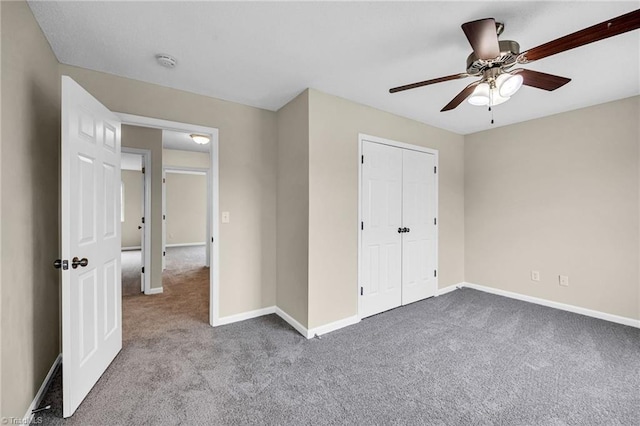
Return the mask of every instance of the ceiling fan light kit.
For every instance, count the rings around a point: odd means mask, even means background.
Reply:
[[[572,79],[521,68],[511,69],[517,64],[527,64],[543,58],[640,28],[640,9],[639,9],[545,43],[521,53],[519,43],[511,40],[498,40],[505,27],[503,23],[496,22],[492,17],[464,23],[461,27],[473,50],[467,59],[466,72],[423,81],[393,88],[388,91],[394,93],[442,82],[461,79],[473,76],[481,78],[466,87],[440,111],[442,112],[454,109],[466,99],[471,105],[491,107],[506,102],[524,85],[548,91],[553,91],[567,84]]]

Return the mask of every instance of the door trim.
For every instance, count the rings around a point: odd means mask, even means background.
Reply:
[[[163,216],[166,216],[166,183],[165,181],[167,173],[199,175],[204,175],[207,183],[206,192],[207,192],[206,213],[206,236],[211,235],[211,186],[209,176],[209,169],[207,168],[176,166],[163,166],[163,177],[162,206]],[[195,244],[166,244],[166,218],[163,222],[162,248],[164,253],[167,247],[178,246],[191,246]],[[210,268],[210,244],[206,244],[206,238],[203,245],[206,245],[206,253],[205,266]],[[163,271],[165,268],[166,256],[163,256]]]
[[[141,155],[144,159],[145,170],[144,177],[144,192],[143,196],[144,200],[144,207],[145,223],[143,229],[144,239],[143,237],[141,251],[143,247],[144,254],[143,265],[146,271],[151,271],[151,232],[147,232],[148,228],[150,231],[152,219],[150,214],[151,210],[151,172],[152,168],[151,157],[151,151],[146,149],[142,149],[125,147],[121,147],[121,152]],[[150,273],[144,273],[144,294],[150,294],[151,286]],[[121,245],[121,251],[123,248],[121,243]]]
[[[358,168],[358,219],[356,224],[357,240],[357,261],[358,265],[357,272],[357,280],[355,289],[357,300],[357,319],[362,320],[361,311],[360,282],[362,275],[362,232],[360,226],[362,219],[362,168],[363,142],[370,142],[421,152],[428,153],[434,155],[434,159],[435,167],[439,168],[439,151],[435,149],[409,144],[375,136],[359,133],[358,136],[358,154],[357,158]],[[436,269],[439,273],[439,257],[438,259],[439,246],[439,169],[435,176],[435,201],[436,220],[438,224],[435,231],[435,236],[437,243],[437,249],[435,255],[435,261]]]
[[[210,221],[211,225],[210,234],[211,239],[210,246],[210,287],[209,310],[209,322],[211,326],[220,325],[219,316],[220,309],[219,300],[220,259],[219,240],[219,132],[217,128],[203,126],[123,113],[115,112],[124,125],[130,125],[183,132],[202,133],[211,135],[209,154],[210,154],[209,176],[210,194]]]

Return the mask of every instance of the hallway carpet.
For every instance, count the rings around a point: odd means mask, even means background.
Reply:
[[[151,335],[129,336],[124,348],[71,419],[64,422],[70,425],[195,424],[236,425],[254,424],[287,425],[415,425],[640,425],[640,330],[566,312],[467,289],[463,289],[380,314],[317,339],[306,340],[275,315],[271,315],[215,328],[181,310],[167,310],[166,319],[146,326],[156,328]],[[42,415],[42,424],[61,424],[59,377],[44,399],[54,407]]]
[[[176,329],[188,329],[193,323],[208,324],[209,320],[209,268],[204,267],[206,247],[202,246],[193,247],[167,247],[166,264],[167,268],[163,273],[162,279],[163,285],[163,293],[152,295],[140,294],[123,298],[123,347],[132,340],[163,336],[166,332]]]
[[[122,297],[128,296],[137,295],[141,294],[141,268],[143,263],[140,250],[123,250],[121,253],[122,288]]]

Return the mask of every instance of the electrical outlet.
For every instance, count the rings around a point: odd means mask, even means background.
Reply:
[[[221,215],[221,219],[222,223],[230,223],[230,213],[225,211],[223,211]]]
[[[532,270],[531,273],[531,280],[537,282],[541,281],[540,280],[540,272],[535,270]]]
[[[559,285],[562,286],[569,286],[569,277],[567,276],[560,275],[559,278]]]

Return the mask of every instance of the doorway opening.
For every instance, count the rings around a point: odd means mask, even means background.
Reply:
[[[121,259],[122,293],[123,297],[131,296],[146,292],[150,285],[149,273],[145,274],[145,269],[149,270],[150,258],[150,235],[146,230],[146,218],[150,209],[150,182],[146,172],[150,166],[150,151],[124,147],[121,151],[121,173],[120,192],[121,208],[120,212],[121,232]]]
[[[217,129],[125,114],[117,114],[122,121],[123,127],[122,152],[126,154],[129,145],[148,149],[154,162],[153,167],[146,167],[146,175],[150,180],[150,192],[152,200],[143,226],[151,236],[149,263],[145,267],[144,278],[150,281],[150,287],[133,299],[123,299],[123,316],[124,340],[161,333],[164,326],[170,328],[183,321],[196,321],[216,325],[218,314],[218,244],[217,240],[218,184],[218,150]],[[200,144],[193,138],[194,134],[207,137],[208,143]],[[123,179],[129,174],[123,170]],[[123,244],[126,237],[123,227]],[[123,259],[123,273],[126,266]]]
[[[209,169],[200,167],[165,166],[163,172],[163,271],[172,271],[188,269],[196,269],[210,266],[208,238],[210,225],[208,219],[210,206],[208,202],[210,190],[208,183]],[[192,154],[175,150],[164,149],[168,162],[176,155]]]

